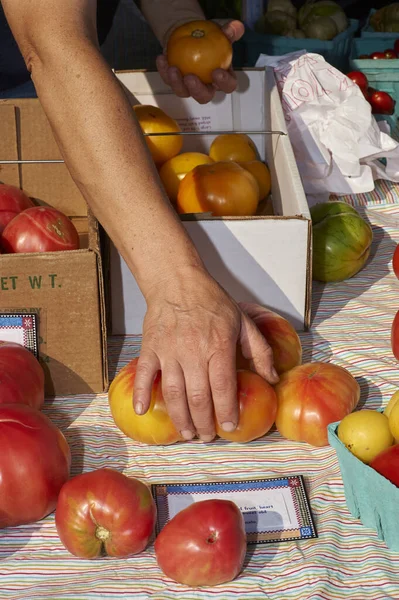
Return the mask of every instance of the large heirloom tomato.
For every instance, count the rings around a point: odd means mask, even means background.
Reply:
[[[366,263],[369,256],[373,237],[372,230],[369,224],[360,216],[356,210],[344,202],[327,202],[314,205],[311,209],[313,232],[313,279],[325,282],[341,281],[350,278],[360,271]]]
[[[239,407],[239,420],[237,428],[232,432],[225,432],[216,422],[216,430],[218,435],[224,439],[243,443],[248,442],[263,436],[270,430],[275,420],[277,409],[277,400],[275,392],[272,386],[257,374],[250,371],[237,371],[237,396]]]
[[[179,188],[177,205],[179,213],[199,213],[210,212],[215,216],[251,216],[255,214],[258,206],[260,193],[258,184],[255,178],[251,173],[234,162],[227,161],[198,166],[188,173],[181,183]]]
[[[58,251],[74,250],[79,248],[79,235],[73,223],[66,215],[56,209],[49,207],[40,206],[27,209],[15,217],[7,226],[3,231],[2,240],[2,245],[4,250],[9,253],[53,252]]]
[[[0,404],[11,404],[16,403],[27,404],[36,409],[40,409],[44,402],[44,373],[40,364],[33,354],[21,345],[9,342],[4,342],[0,341]]]
[[[159,171],[159,174],[168,196],[173,203],[176,203],[179,189],[180,183],[189,172],[198,165],[205,164],[210,164],[214,162],[208,155],[198,152],[186,152],[176,156],[164,163]]]
[[[58,499],[55,518],[57,532],[66,549],[72,554],[81,558],[92,559],[98,557],[104,553],[113,557],[124,557],[139,553],[145,549],[153,533],[156,517],[156,506],[150,491],[146,485],[137,479],[128,477],[112,469],[104,468],[77,476],[69,480],[62,488]]]
[[[215,69],[228,69],[231,65],[233,53],[231,44],[219,26],[213,22],[205,21],[193,21],[185,24],[175,29],[169,38],[166,52],[169,65],[178,68],[183,75],[195,74],[205,83],[210,85],[213,81],[212,74]]]
[[[248,303],[240,303],[240,306],[247,315],[253,320],[273,351],[274,366],[278,374],[288,371],[301,363],[302,357],[302,348],[300,339],[293,325],[285,318],[273,311],[256,304]],[[249,368],[249,362],[242,355],[240,347],[237,354],[237,364],[239,368],[245,369]]]
[[[392,324],[391,331],[391,343],[392,351],[396,359],[399,361],[399,310],[396,314]]]
[[[393,255],[392,264],[393,270],[397,278],[399,279],[399,243],[396,247],[396,248]]]
[[[143,133],[149,134],[160,133],[174,133],[182,131],[177,122],[158,107],[150,105],[135,105],[133,108]],[[146,135],[145,140],[155,163],[159,166],[175,156],[181,151],[183,144],[183,139],[181,135],[174,135],[156,136]]]
[[[243,517],[237,505],[231,501],[215,499],[195,502],[179,512],[166,524],[155,541],[155,551],[158,564],[166,575],[177,582],[190,586],[213,586],[232,581],[241,571],[246,553],[246,536]]]
[[[161,373],[157,375],[153,384],[150,407],[145,415],[137,415],[134,410],[133,405],[134,384],[137,368],[138,358],[135,358],[119,372],[110,387],[108,396],[112,416],[118,428],[127,436],[135,440],[146,444],[165,445],[172,444],[182,439],[180,435],[175,428],[167,412],[161,389]]]
[[[277,428],[282,436],[290,440],[308,443],[315,446],[328,446],[327,427],[331,422],[340,421],[356,407],[360,397],[360,386],[350,373],[341,367],[330,363],[315,362],[302,365],[282,374],[279,383],[275,386],[278,402],[276,421]]]
[[[12,185],[0,184],[0,235],[8,224],[16,215],[25,210],[34,206],[33,202],[30,199],[22,190]]]
[[[61,431],[42,413],[26,405],[11,404],[13,405],[0,405],[0,528],[21,525],[38,521],[45,517],[55,509],[59,492],[69,476],[71,458],[69,446]]]

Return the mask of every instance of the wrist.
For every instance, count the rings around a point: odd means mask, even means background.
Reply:
[[[179,26],[192,21],[201,20],[205,20],[205,16],[197,0],[142,0],[141,5],[142,12],[162,46],[165,47],[172,31]]]

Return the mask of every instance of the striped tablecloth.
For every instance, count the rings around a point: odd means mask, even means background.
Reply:
[[[45,411],[66,434],[73,453],[73,474],[107,466],[152,483],[180,480],[186,482],[303,474],[306,484],[319,536],[316,540],[263,545],[248,554],[243,573],[234,583],[211,589],[191,590],[167,580],[157,567],[152,546],[142,554],[127,560],[106,559],[91,561],[75,559],[64,550],[56,534],[53,515],[36,525],[16,528],[0,532],[0,599],[72,599],[77,600],[122,598],[135,600],[200,599],[214,598],[220,600],[238,599],[313,600],[377,600],[399,598],[399,554],[388,550],[375,534],[350,516],[345,504],[343,485],[334,450],[329,447],[318,449],[284,440],[276,433],[246,445],[196,442],[165,447],[143,447],[123,437],[110,418],[106,395],[58,399],[48,404]],[[382,407],[399,384],[398,364],[391,355],[389,340],[390,326],[395,312],[399,307],[399,283],[392,274],[390,262],[399,231],[398,205],[374,206],[359,209],[373,224],[374,234],[373,255],[369,265],[357,276],[348,282],[326,286],[315,285],[313,296],[313,325],[311,331],[303,334],[304,360],[331,360],[348,369],[359,381],[362,391],[361,404],[373,408]],[[114,339],[110,340],[111,375],[139,351],[140,338]]]

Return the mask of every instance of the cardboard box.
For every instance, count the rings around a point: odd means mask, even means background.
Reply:
[[[118,72],[117,76],[125,88],[133,103],[157,105],[178,121],[183,131],[201,131],[201,135],[185,135],[183,151],[195,150],[207,152],[215,135],[208,132],[223,131],[279,131],[284,133],[274,135],[258,133],[251,136],[256,144],[262,159],[266,159],[271,169],[274,216],[215,218],[198,214],[195,219],[184,220],[184,225],[197,247],[208,270],[237,301],[256,302],[270,307],[288,318],[299,329],[305,329],[310,323],[311,270],[311,223],[309,210],[288,135],[273,71],[260,69],[252,69],[238,72],[238,91],[231,95],[217,94],[211,104],[200,105],[192,99],[177,98],[163,82],[156,72]],[[144,299],[133,277],[115,248],[110,246],[110,268],[112,323],[112,334],[140,334],[146,307]]]
[[[0,255],[0,312],[34,312],[39,314],[39,352],[46,376],[46,396],[101,392],[107,388],[108,376],[106,346],[106,328],[103,279],[98,224],[88,212],[86,203],[75,185],[64,164],[56,163],[46,164],[0,165],[0,181],[20,187],[41,204],[48,204],[60,210],[72,219],[80,234],[81,249],[77,251]],[[0,101],[0,160],[61,160],[59,151],[48,122],[38,100],[34,99]]]

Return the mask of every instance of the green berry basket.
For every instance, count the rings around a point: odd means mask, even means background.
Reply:
[[[328,425],[328,435],[329,443],[336,451],[344,485],[344,489],[347,506],[352,516],[361,521],[363,525],[376,531],[379,539],[385,542],[388,548],[399,552],[399,488],[394,485],[380,474],[354,456],[338,438],[337,433],[339,422]]]

